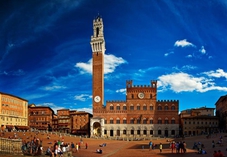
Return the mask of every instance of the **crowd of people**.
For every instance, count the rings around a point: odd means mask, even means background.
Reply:
[[[83,144],[83,139],[81,138],[74,146],[74,143],[72,141],[71,143],[65,142],[64,138],[65,137],[60,134],[50,133],[39,132],[41,131],[33,132],[34,133],[27,131],[29,132],[23,132],[23,138],[18,136],[18,132],[14,132],[13,135],[9,136],[8,135],[8,139],[19,139],[17,138],[23,139],[21,149],[23,154],[28,155],[32,155],[32,156],[36,155],[40,155],[44,154],[49,156],[52,157],[58,156],[62,157],[65,152],[72,151],[73,153],[75,152],[79,152],[80,147],[81,149],[81,144]],[[43,142],[41,138],[40,140],[40,137],[44,138],[46,135],[46,139],[51,142],[48,142],[49,145],[46,150],[43,150]],[[53,143],[52,141],[57,138],[55,136],[52,140],[51,137],[56,135],[59,140],[55,140]],[[87,148],[88,150],[88,144],[86,143],[84,145],[86,150]],[[1,132],[0,136],[1,134],[2,138],[5,134],[5,132]]]

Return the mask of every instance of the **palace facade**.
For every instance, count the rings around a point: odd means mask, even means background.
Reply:
[[[37,106],[34,104],[32,104],[28,106],[28,111],[29,115],[28,122],[30,128],[33,129],[44,130],[48,131],[52,131],[52,124],[54,111],[49,107],[47,106]]]
[[[218,117],[214,116],[214,112],[215,108],[200,107],[202,108],[190,109],[189,109],[181,111],[180,115],[180,134],[186,135],[193,135],[210,134],[218,131],[219,130],[218,125],[219,127],[219,122]]]
[[[1,92],[0,93],[0,118],[1,130],[6,129],[10,130],[15,129],[27,129],[28,123],[28,101],[20,97],[5,93]]]
[[[121,100],[107,101],[105,106],[104,103],[104,62],[105,44],[103,28],[104,28],[102,18],[98,16],[98,17],[93,20],[93,36],[91,36],[91,43],[93,62],[93,116],[90,123],[91,133],[90,131],[91,136],[112,137],[140,137],[163,136],[167,137],[171,136],[175,136],[179,134],[179,100],[157,100],[157,80],[152,80],[149,85],[133,85],[133,81],[131,80],[126,81],[126,100],[124,101]]]

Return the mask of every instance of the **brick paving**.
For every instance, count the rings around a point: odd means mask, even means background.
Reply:
[[[79,149],[79,152],[73,153],[73,157],[139,157],[137,156],[144,157],[173,157],[179,156],[190,157],[198,156],[209,157],[213,157],[213,150],[221,150],[227,157],[227,150],[226,152],[227,144],[227,137],[224,137],[225,134],[216,134],[218,135],[213,135],[208,140],[204,135],[191,137],[187,137],[183,140],[187,143],[187,153],[181,154],[172,153],[169,147],[169,142],[167,142],[167,139],[162,138],[158,139],[156,138],[151,140],[154,143],[158,145],[161,143],[163,144],[163,150],[161,154],[158,148],[149,151],[148,146],[149,140],[135,141],[127,141],[109,140],[99,139],[87,138],[83,138],[83,144],[81,144],[81,149]],[[47,139],[47,135],[44,133],[40,133],[37,135],[43,142],[44,151],[49,146],[53,146],[55,140],[63,139],[57,135],[51,135],[51,139]],[[197,154],[197,151],[192,149],[194,142],[199,142],[199,141],[205,145],[205,149],[208,153],[203,155]],[[80,141],[79,137],[72,136],[63,136],[65,142],[68,143],[74,142],[74,145]],[[26,135],[19,131],[18,136],[24,140],[30,140],[31,134],[33,138],[35,134],[26,132]],[[217,143],[215,148],[212,148],[212,141],[213,139],[216,143],[221,135],[223,136],[224,145],[220,147]],[[102,155],[95,152],[97,148],[101,148],[103,151]],[[6,133],[4,137],[8,137],[13,135],[13,133]],[[100,147],[98,146],[103,143],[107,143],[105,147]],[[88,145],[88,149],[85,149],[85,143],[89,144]],[[180,141],[183,139],[174,139],[176,141]],[[10,155],[6,155],[6,157],[11,157]],[[53,144],[48,144],[51,142]],[[168,140],[172,140],[172,139],[168,139]],[[143,147],[144,145],[144,149],[142,149]]]

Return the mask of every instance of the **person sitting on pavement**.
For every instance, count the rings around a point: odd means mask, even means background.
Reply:
[[[102,149],[97,149],[96,152],[100,154],[102,154]]]

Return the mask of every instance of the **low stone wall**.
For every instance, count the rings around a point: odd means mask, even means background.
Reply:
[[[12,139],[4,138],[0,138],[0,154],[22,154],[21,145],[22,147],[22,140],[20,139]]]

